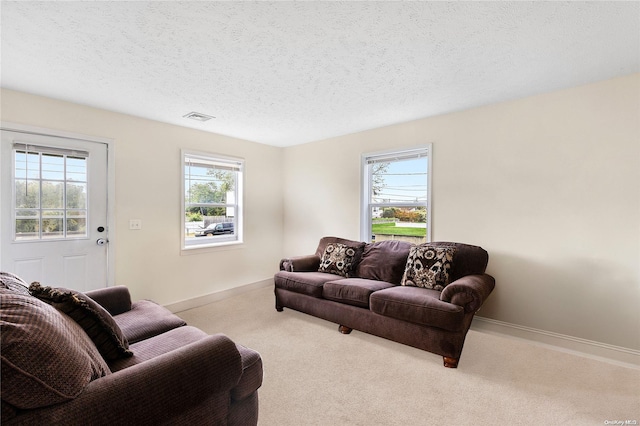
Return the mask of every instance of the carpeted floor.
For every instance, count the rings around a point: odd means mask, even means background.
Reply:
[[[640,423],[640,371],[553,350],[518,340],[470,330],[458,369],[445,369],[439,356],[356,331],[348,335],[340,335],[335,324],[288,309],[276,313],[272,288],[259,288],[231,298],[179,313],[187,322],[209,333],[224,333],[237,342],[260,352],[264,363],[264,381],[260,393],[260,426],[313,425],[488,425],[492,424],[535,425],[549,424],[602,425],[615,421]]]

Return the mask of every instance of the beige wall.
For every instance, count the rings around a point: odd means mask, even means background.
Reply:
[[[282,227],[281,149],[181,127],[12,91],[2,90],[1,117],[2,121],[113,139],[115,147],[116,181],[115,196],[116,233],[110,237],[115,245],[115,283],[129,286],[134,298],[150,298],[162,304],[168,304],[272,278],[281,255]],[[241,247],[196,254],[180,255],[180,187],[181,183],[180,152],[182,148],[245,158],[245,194],[244,243]],[[142,219],[143,229],[139,231],[128,230],[129,219]]]
[[[312,253],[321,235],[336,235],[359,240],[360,190],[360,155],[368,152],[433,143],[433,239],[464,242],[483,246],[491,254],[488,272],[495,276],[498,286],[479,315],[513,324],[638,350],[640,344],[640,94],[640,74],[523,99],[382,128],[284,149],[285,230],[284,255]]]
[[[490,252],[489,272],[497,278],[497,287],[480,314],[486,318],[633,349],[640,349],[640,97],[640,73],[595,84],[282,149],[30,95],[2,90],[0,120],[114,139],[116,150],[116,283],[129,285],[135,298],[149,298],[167,304],[271,278],[281,256],[313,253],[320,236],[331,235],[360,239],[360,154],[433,142],[433,238],[481,245]],[[243,248],[181,256],[179,246],[180,147],[246,158],[245,241]],[[130,218],[143,219],[143,231],[127,230]]]

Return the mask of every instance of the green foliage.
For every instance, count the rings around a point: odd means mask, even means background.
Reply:
[[[186,214],[188,218],[190,214],[196,215],[200,215],[200,219],[194,221],[202,220],[202,216],[226,216],[226,207],[190,207],[186,209]],[[190,219],[186,221],[191,221]]]
[[[186,221],[189,222],[198,222],[203,220],[202,215],[199,211],[195,212],[187,212],[186,217]]]
[[[64,196],[65,183],[59,181],[17,180],[15,185],[16,207],[20,217],[16,219],[16,234],[36,234],[41,226],[43,233],[64,233],[64,211],[70,209],[85,210],[87,206],[85,184],[66,183],[66,200]],[[86,229],[86,219],[67,217],[66,225],[68,233],[83,233]],[[37,217],[42,211],[42,221]]]
[[[62,182],[50,181],[42,181],[41,187],[39,181],[33,180],[17,180],[15,185],[16,193],[16,208],[43,208],[60,209],[65,208],[63,195],[64,185]],[[86,193],[84,184],[77,184],[67,183],[66,188],[66,208],[73,209],[86,209]],[[43,190],[40,198],[40,186]]]
[[[395,218],[396,216],[396,211],[399,209],[391,207],[389,208],[385,208],[383,209],[382,218]]]
[[[227,202],[227,192],[235,190],[235,172],[231,172],[226,170],[208,169],[207,175],[213,177],[212,181],[193,183],[189,186],[185,201],[187,205],[194,204],[222,203],[223,204]],[[186,209],[188,213],[198,213],[204,216],[210,216],[225,215],[225,207],[190,207]]]
[[[226,193],[219,190],[215,182],[209,182],[205,183],[195,183],[190,186],[190,203],[219,203],[224,202],[225,197]]]

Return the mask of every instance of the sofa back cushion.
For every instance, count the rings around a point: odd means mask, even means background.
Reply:
[[[89,382],[100,377],[110,374],[110,370],[91,340],[81,327],[66,315],[34,297],[0,288],[0,325],[2,337],[0,350],[2,383],[1,394],[2,400],[20,409],[31,409],[50,405],[70,400],[78,396]]]
[[[412,245],[407,242],[392,240],[387,240],[369,244],[364,247],[362,258],[356,269],[356,275],[360,278],[383,281],[397,285],[401,282],[410,249]]]
[[[482,247],[460,243],[448,242],[432,242],[427,245],[439,247],[451,247],[455,248],[452,264],[449,273],[449,282],[452,282],[464,276],[474,274],[481,274],[485,273],[488,262],[488,253]]]

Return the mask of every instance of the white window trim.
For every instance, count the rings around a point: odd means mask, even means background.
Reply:
[[[370,196],[372,184],[368,170],[368,165],[370,160],[378,157],[382,159],[388,157],[391,161],[395,157],[396,159],[421,152],[426,152],[427,160],[427,201],[425,206],[427,214],[426,221],[426,238],[427,242],[432,241],[432,171],[433,143],[421,145],[410,148],[405,148],[365,153],[361,157],[361,177],[362,181],[361,190],[361,226],[360,233],[362,241],[371,242],[371,229],[372,225]],[[393,203],[388,206],[402,206],[402,203]],[[387,207],[387,205],[382,203],[376,203],[376,206]],[[414,206],[416,203],[412,203],[407,206]]]
[[[242,158],[208,152],[196,151],[182,149],[180,157],[181,166],[180,167],[180,208],[181,226],[180,239],[181,255],[193,254],[205,251],[213,251],[223,249],[236,248],[244,243],[243,236],[244,196],[243,183],[245,170],[244,169],[245,160]],[[205,240],[202,242],[186,245],[185,200],[185,156],[194,157],[201,157],[204,159],[218,159],[231,162],[236,162],[240,164],[240,170],[236,184],[238,197],[236,211],[235,233],[237,238],[231,239],[218,239],[212,242]]]

